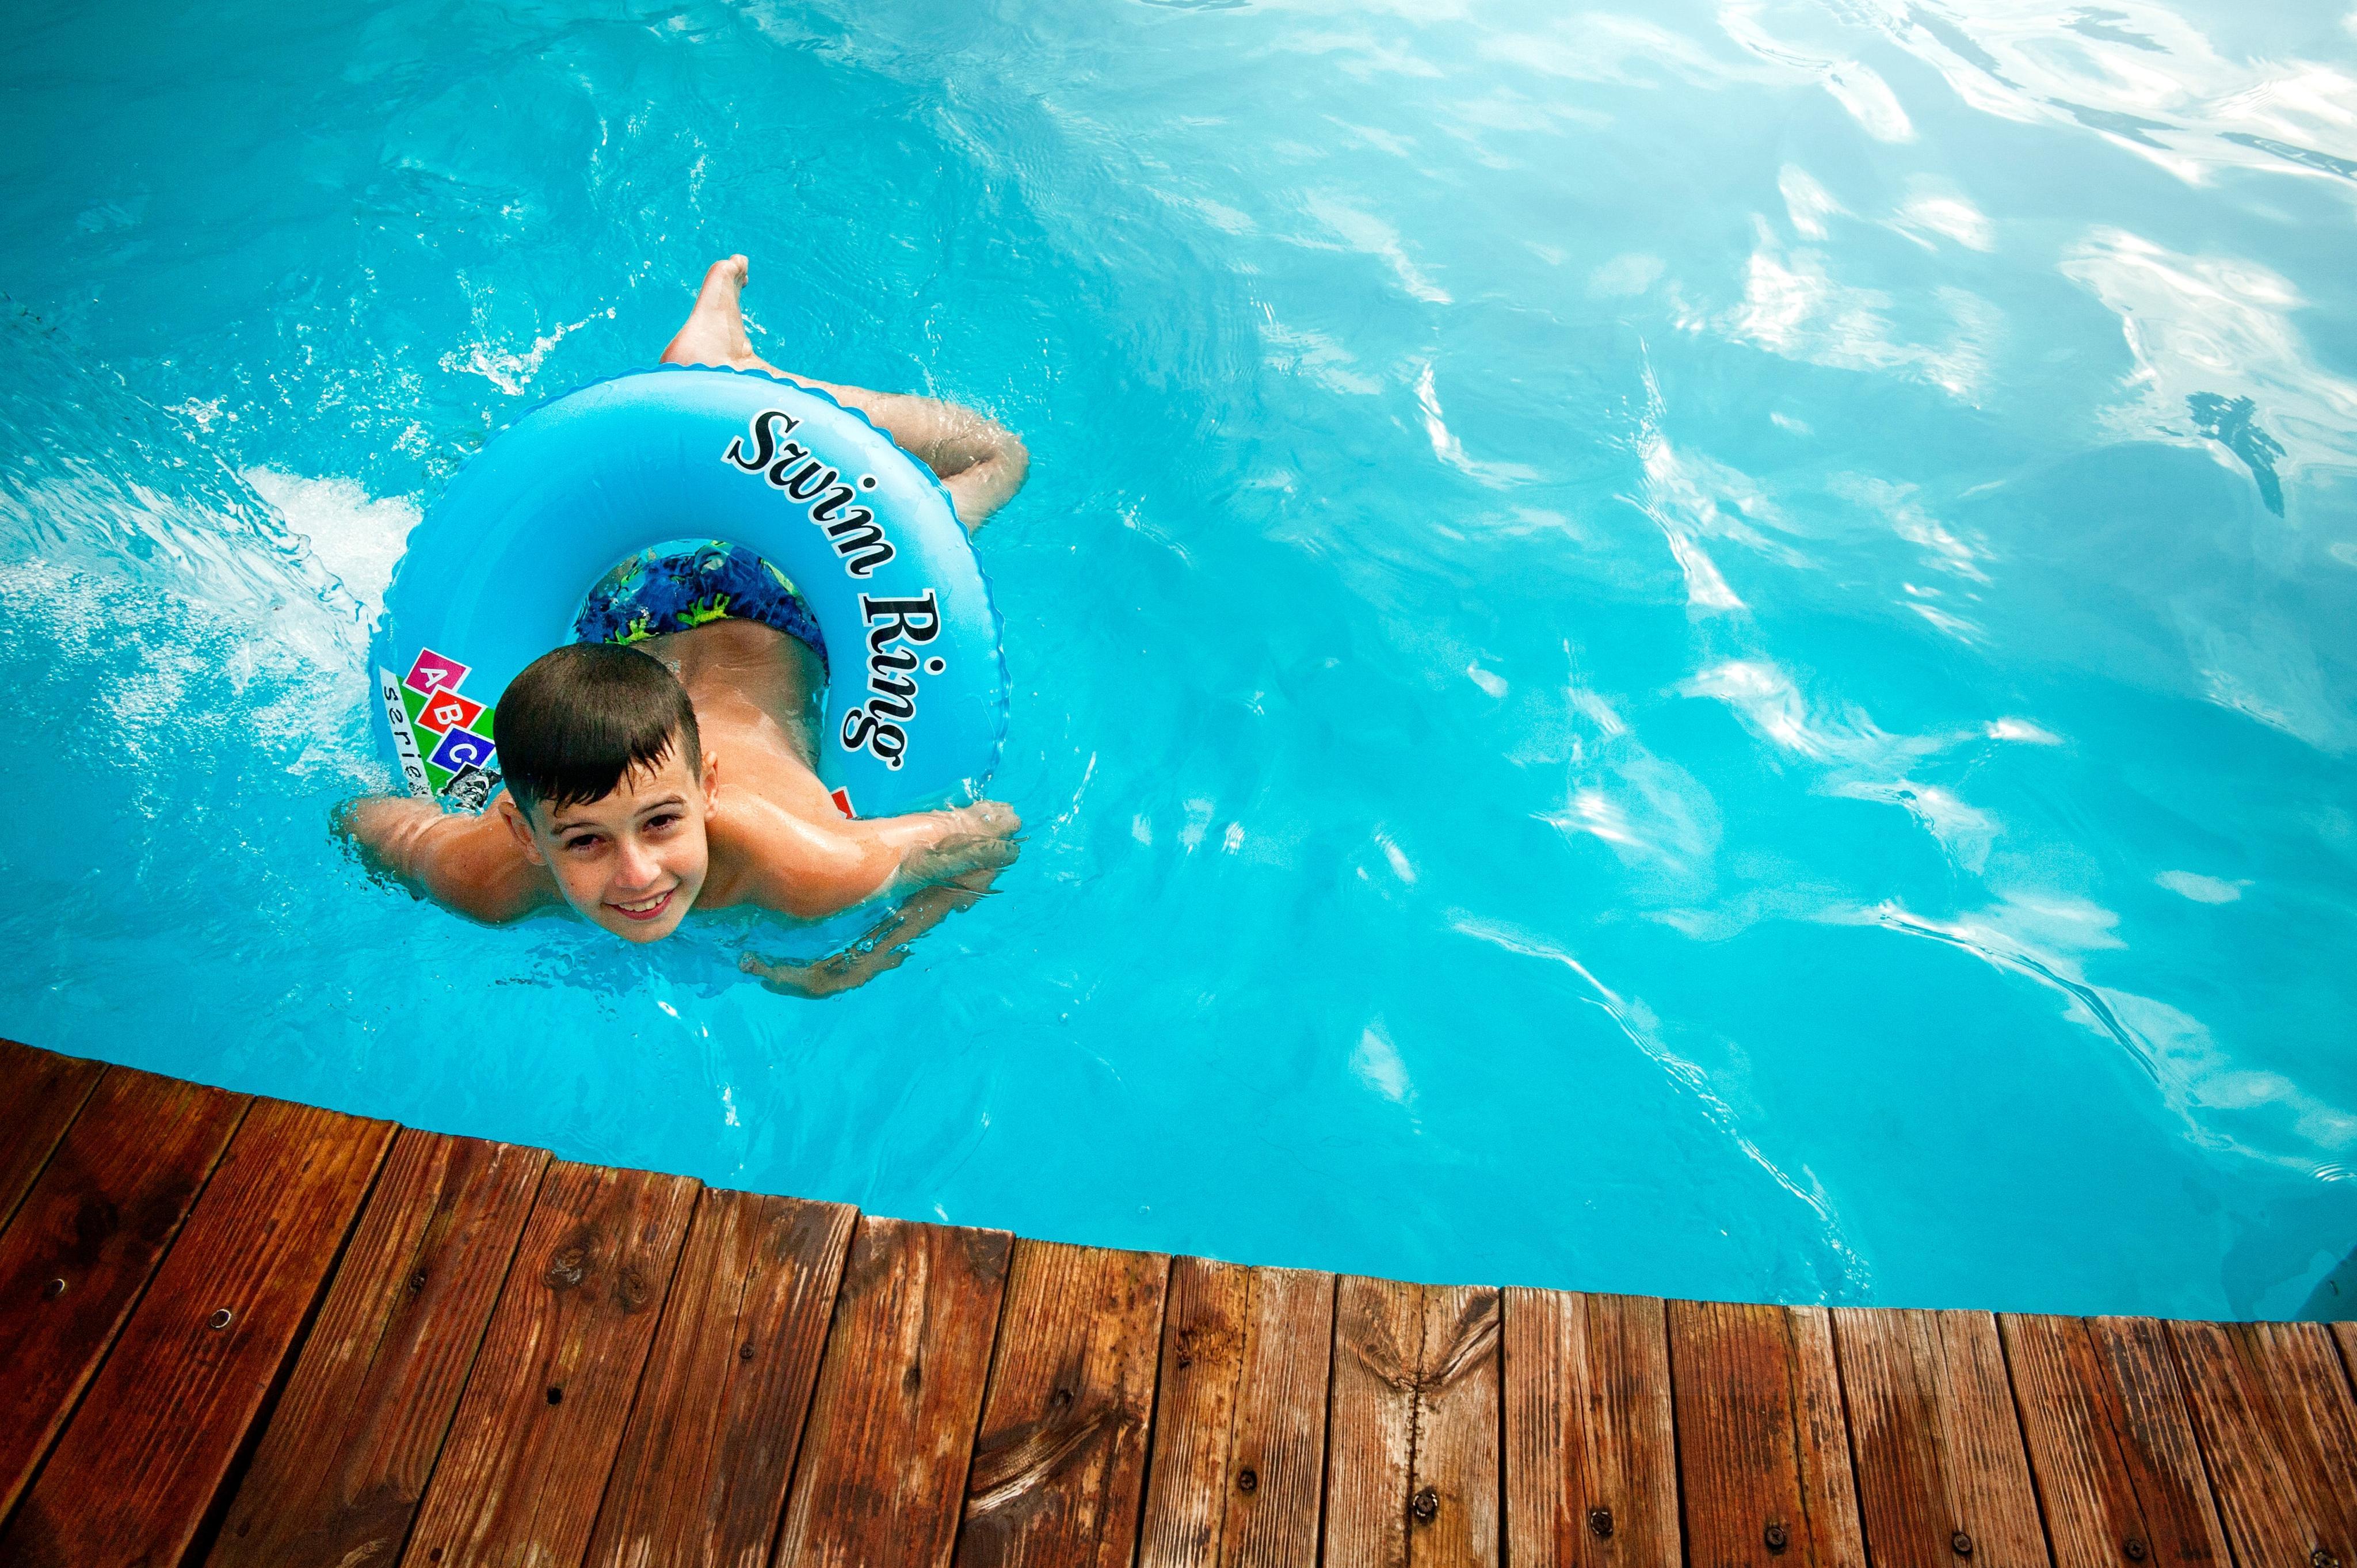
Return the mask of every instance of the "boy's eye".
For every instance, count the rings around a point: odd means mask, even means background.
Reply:
[[[647,831],[653,832],[664,831],[676,824],[681,820],[678,813],[666,812],[650,819],[645,825]]]
[[[563,847],[569,852],[576,852],[593,847],[599,842],[598,836],[594,834],[584,834],[565,840]]]

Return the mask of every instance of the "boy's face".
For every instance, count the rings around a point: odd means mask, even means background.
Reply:
[[[527,815],[505,796],[499,804],[530,860],[548,866],[566,901],[587,918],[632,942],[654,942],[674,932],[704,886],[708,871],[707,822],[716,775],[714,757],[705,756],[700,777],[689,770],[675,743],[657,768],[629,773],[612,792],[596,800],[555,808],[538,803]]]

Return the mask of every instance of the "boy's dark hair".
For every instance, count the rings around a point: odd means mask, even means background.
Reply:
[[[511,682],[496,706],[497,751],[507,789],[521,811],[544,804],[554,809],[596,800],[613,791],[631,771],[655,769],[677,745],[691,773],[701,772],[700,740],[693,706],[683,686],[667,668],[640,649],[612,644],[579,643],[560,647],[533,662]]]

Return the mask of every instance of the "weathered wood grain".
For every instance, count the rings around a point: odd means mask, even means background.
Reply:
[[[1824,1309],[1672,1301],[1667,1309],[1680,1476],[1689,1560],[1699,1567],[1859,1568],[1865,1558],[1830,1326]]]
[[[954,1557],[962,1568],[1128,1568],[1135,1549],[1168,1267],[1168,1256],[1017,1240],[1011,1259],[1002,1317],[1022,1332],[997,1336]]]
[[[1426,1287],[1424,1292],[1423,1361],[1418,1391],[1418,1419],[1409,1513],[1410,1562],[1417,1568],[1447,1568],[1501,1562],[1501,1310],[1499,1291],[1483,1287]]]
[[[1515,1288],[1505,1291],[1502,1304],[1507,1558],[1517,1568],[1679,1568],[1682,1559],[1666,1326],[1659,1299]]]
[[[588,1555],[592,1568],[645,1568],[657,1564],[765,1564],[780,1521],[856,1213],[846,1207],[710,1188],[703,1193],[616,1464]]]
[[[1346,1275],[1338,1280],[1329,1409],[1322,1562],[1340,1568],[1405,1568],[1408,1559],[1406,1530],[1413,1473],[1416,1393],[1421,1371],[1423,1316],[1421,1286]]]
[[[1333,1564],[1492,1565],[1500,1563],[1500,1295],[1487,1288],[1420,1286],[1346,1275],[1337,1286],[1323,1561]]]
[[[2153,1540],[2171,1543],[2184,1564],[2210,1563],[2224,1568],[2231,1556],[2165,1323],[2147,1317],[2094,1317],[2086,1320],[2088,1335],[2121,1399],[2123,1453],[2129,1460],[2148,1530],[2147,1552],[2154,1552]]]
[[[1849,1426],[1866,1546],[1877,1563],[1971,1563],[1974,1568],[2045,1568],[2050,1560],[1996,1323],[1988,1313],[1836,1308],[1831,1314]]]
[[[2357,1568],[2357,1325],[2234,1325],[1760,1307],[1417,1286],[1024,1242],[999,1234],[855,1219],[840,1208],[699,1189],[686,1179],[557,1165],[540,1153],[425,1134],[0,1045],[0,1563],[178,1563],[220,1522],[213,1568],[386,1563],[761,1563],[784,1497],[779,1563],[838,1568],[1006,1563],[1178,1565],[1568,1563],[1595,1568]],[[260,1444],[233,1506],[215,1513],[242,1444]],[[285,1376],[267,1434],[253,1424]]]
[[[121,1069],[107,1070],[56,1146],[0,1240],[0,1520],[6,1519],[138,1299],[246,1112],[248,1098]]]
[[[2352,1437],[2349,1387],[2328,1329],[2317,1324],[2213,1324],[2177,1322],[2168,1327],[2227,1538],[2238,1562],[2246,1565],[2300,1563],[2323,1551],[2343,1564],[2357,1561],[2357,1437]]]
[[[391,1140],[390,1124],[264,1100],[247,1113],[194,1209],[0,1543],[0,1560],[16,1565],[175,1563],[187,1552],[313,1307]]]
[[[212,1568],[330,1568],[397,1561],[516,1249],[548,1157],[544,1151],[409,1130],[400,1133],[208,1561]]]
[[[1334,1277],[1303,1271],[1251,1268],[1183,1256],[1173,1262],[1162,1345],[1151,1468],[1139,1552],[1139,1568],[1288,1568],[1315,1561],[1318,1535],[1334,1305]]]
[[[2229,1558],[2164,1332],[2154,1320],[2080,1318],[2007,1315],[1998,1320],[2056,1568],[2227,1568]]]
[[[558,1162],[548,1167],[413,1529],[403,1563],[436,1568],[531,1563],[577,1563],[586,1551],[699,1187],[691,1178]]]
[[[1008,1268],[1011,1240],[1005,1232],[968,1230],[868,1217],[860,1220],[845,1269],[776,1560],[780,1568],[941,1568],[948,1563],[957,1530]]]
[[[104,1064],[43,1051],[0,1038],[0,1231],[4,1231],[48,1156],[99,1080]]]

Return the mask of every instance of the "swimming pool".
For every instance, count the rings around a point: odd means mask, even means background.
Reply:
[[[2219,1316],[2297,1314],[2357,1239],[2357,28],[2309,5],[1750,4],[1634,7],[1049,3],[961,8],[886,3],[19,8],[6,25],[0,628],[18,821],[0,842],[0,1031],[47,1047],[594,1159],[1057,1238],[1392,1274],[1712,1296]],[[384,779],[366,727],[365,635],[404,530],[481,440],[540,398],[655,356],[710,259],[749,252],[757,347],[792,369],[980,405],[1030,442],[1032,484],[985,533],[1016,691],[1000,792],[1030,823],[1022,864],[896,974],[823,1006],[770,996],[732,972],[744,925],[715,920],[650,953],[558,923],[488,933],[369,885],[328,840],[330,806]]]

